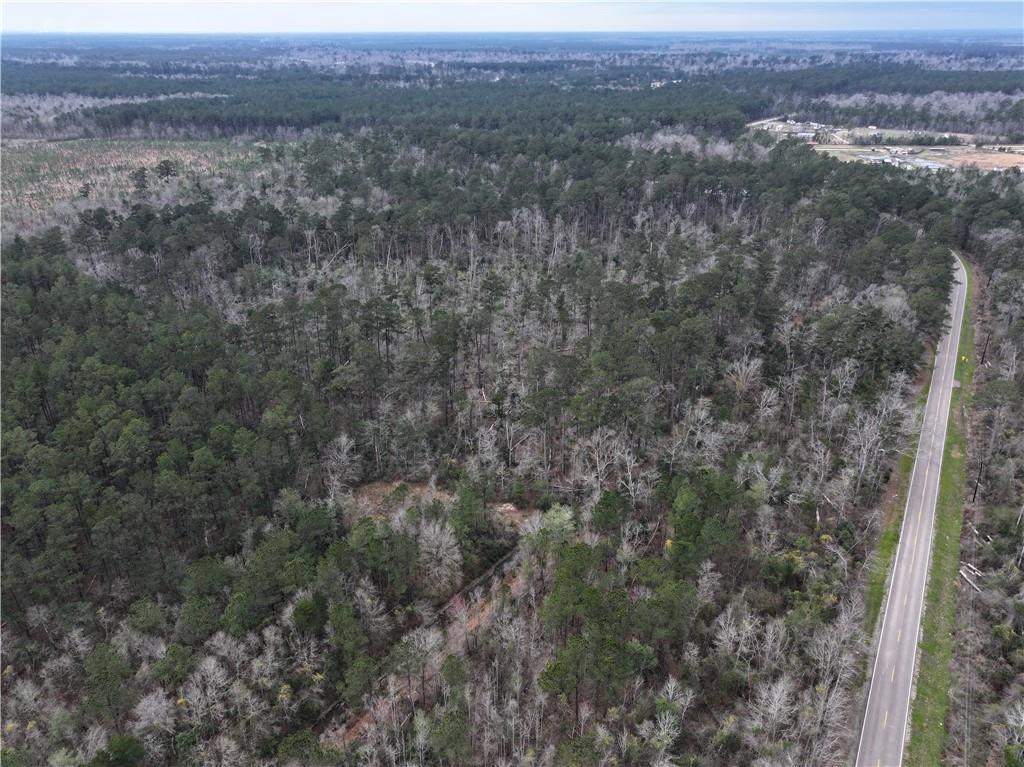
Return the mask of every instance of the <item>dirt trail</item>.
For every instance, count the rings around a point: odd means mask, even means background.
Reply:
[[[427,483],[404,483],[396,481],[375,481],[361,485],[353,490],[352,495],[367,515],[377,518],[387,517],[387,501],[395,492],[398,488],[404,485],[408,492],[408,498],[412,499],[450,503],[454,501],[454,496],[447,491],[434,487]]]
[[[442,663],[448,655],[464,652],[470,636],[491,623],[497,604],[497,593],[506,585],[514,596],[522,595],[523,585],[518,566],[518,548],[514,549],[475,580],[463,587],[444,604],[433,621],[422,627],[442,626],[448,628],[443,642],[426,662],[427,688],[435,687]],[[328,727],[320,737],[321,743],[327,746],[346,747],[359,740],[376,720],[382,719],[389,713],[379,697],[376,701],[378,710],[373,706],[342,722]],[[421,696],[418,678],[410,680],[392,675],[381,680],[385,688],[390,690],[392,711],[396,704],[407,710],[415,706]],[[492,512],[502,520],[508,523],[518,532],[536,510],[520,509],[509,502],[492,506]],[[381,504],[398,483],[372,483],[356,491],[357,497],[362,490],[364,497],[374,498]],[[440,492],[423,485],[412,491],[420,497],[429,497],[428,492]],[[483,589],[486,595],[473,602],[471,597]]]
[[[463,594],[479,586],[475,582],[451,598],[434,621],[425,626],[430,627],[449,619],[445,640],[426,662],[426,678],[428,688],[435,687],[441,666],[448,655],[464,652],[470,636],[491,623],[497,604],[497,592],[503,586],[508,586],[513,596],[520,596],[524,585],[513,561],[510,566],[499,568],[500,580],[494,581],[486,596],[468,605]],[[370,708],[347,720],[326,730],[320,738],[322,744],[337,747],[348,746],[362,737],[377,718],[379,713]],[[392,676],[390,685],[385,685],[391,690],[392,702],[398,702],[403,707],[410,708],[420,701],[421,695],[418,678],[409,680],[404,677]],[[516,559],[514,553],[497,564],[504,565]],[[466,617],[460,621],[455,617],[464,609]]]

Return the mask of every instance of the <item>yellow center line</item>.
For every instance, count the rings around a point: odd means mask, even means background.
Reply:
[[[917,524],[914,531],[909,565],[894,571],[894,580],[901,576],[901,572],[908,578],[913,571],[919,551],[918,544],[924,508],[929,502],[930,467],[935,455],[937,433],[936,428],[927,429],[928,422],[942,417],[937,399],[926,404],[924,412],[924,423],[922,427],[922,442],[927,445],[922,473],[918,474],[915,469],[911,479],[911,493],[917,484],[915,480],[923,482],[924,490],[918,506]],[[940,348],[936,356],[936,368],[939,380],[945,380],[949,367],[946,350]],[[894,662],[890,669],[890,683],[895,684],[895,674],[898,664]],[[887,729],[889,712],[887,709],[883,714],[882,729]],[[897,630],[896,644],[902,643],[902,625]],[[907,607],[909,599],[909,588],[904,591],[903,606]],[[876,767],[881,767],[881,759],[876,760]],[[938,461],[942,458],[940,445]],[[923,441],[926,433],[928,433],[927,442]],[[926,550],[925,557],[929,556]]]

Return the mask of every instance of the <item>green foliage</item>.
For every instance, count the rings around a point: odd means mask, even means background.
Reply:
[[[456,500],[450,516],[450,521],[466,561],[466,571],[471,574],[481,569],[483,564],[493,559],[500,550],[500,544],[497,540],[498,533],[488,512],[481,492],[469,480],[463,480],[458,483]]]
[[[468,764],[472,759],[472,746],[470,738],[470,727],[466,712],[459,710],[450,710],[444,712],[433,724],[431,729],[430,742],[433,753],[440,759],[449,764]]]
[[[540,687],[549,693],[563,696],[567,698],[572,695],[579,699],[579,689],[586,681],[590,672],[591,657],[587,643],[582,637],[573,636],[559,652],[557,658],[546,666],[539,679]]]
[[[178,175],[177,165],[172,160],[164,159],[157,164],[155,171],[159,179],[165,180]]]
[[[565,740],[559,745],[555,760],[556,767],[587,767],[601,762],[602,752],[595,736],[591,735],[584,735]]]
[[[358,655],[346,668],[343,681],[339,687],[339,691],[350,707],[354,709],[361,707],[364,695],[371,690],[372,686],[376,683],[378,675],[377,665],[372,658],[366,655]]]
[[[667,63],[629,45],[620,60],[601,53],[586,67],[518,50],[513,60],[394,65],[292,66],[286,49],[240,66],[233,57],[252,43],[235,40],[210,66],[207,41],[172,46],[173,56],[128,41],[76,48],[74,65],[52,63],[53,52],[5,59],[4,91],[148,97],[58,117],[55,132],[281,135],[308,129],[316,138],[256,146],[259,168],[203,176],[163,144],[121,169],[119,195],[88,180],[74,220],[3,242],[3,611],[16,678],[36,673],[52,656],[33,607],[50,605],[60,629],[83,627],[92,643],[117,621],[174,643],[140,675],[106,643],[87,656],[84,708],[50,716],[25,761],[43,763],[45,749],[66,748],[92,717],[122,728],[144,683],[178,691],[196,669],[200,646],[222,628],[248,653],[300,592],[291,623],[321,654],[308,667],[289,653],[255,696],[270,707],[244,725],[232,705],[219,727],[245,747],[245,758],[316,763],[327,758],[310,729],[326,709],[355,717],[389,660],[410,675],[422,662],[399,637],[425,606],[418,524],[449,513],[403,484],[373,516],[345,496],[358,480],[433,479],[457,495],[448,517],[471,578],[507,552],[511,539],[487,506],[497,498],[547,512],[521,539],[530,601],[536,597],[551,660],[538,676],[567,732],[624,732],[624,763],[654,761],[635,731],[651,717],[683,710],[655,691],[668,672],[700,691],[701,719],[666,758],[683,763],[795,761],[814,733],[765,746],[734,717],[777,670],[715,652],[717,613],[727,601],[759,627],[785,626],[786,652],[798,657],[835,615],[864,556],[859,520],[877,488],[849,501],[844,528],[826,513],[812,536],[806,517],[815,498],[776,514],[799,487],[810,438],[827,448],[829,480],[841,476],[850,446],[846,422],[876,403],[893,373],[915,373],[923,347],[943,326],[952,245],[1005,248],[1001,268],[1013,267],[1013,237],[980,235],[997,227],[1012,233],[1023,212],[1011,178],[912,176],[893,168],[837,163],[800,144],[742,137],[745,123],[782,104],[841,114],[830,94],[855,93],[883,82],[906,93],[1019,88],[1012,71],[932,69],[881,63],[835,66],[788,51],[779,72],[756,66],[667,79]],[[485,631],[441,668],[450,695],[430,713],[429,761],[450,765],[476,762],[464,693],[488,659],[498,684],[533,684],[508,674],[498,639]],[[570,505],[592,490],[586,439],[614,433],[616,454],[584,531]],[[832,392],[831,370],[848,359],[857,363],[857,382],[834,423],[822,421],[822,398]],[[1024,613],[1006,614],[988,640],[1009,668],[1020,663]],[[169,760],[194,761],[213,724],[190,729],[181,715],[165,743]],[[558,741],[556,763],[585,766],[604,757],[603,734]],[[138,743],[127,737],[98,752],[94,764],[135,764]],[[354,588],[395,619],[389,632],[350,600]],[[808,667],[797,702],[805,708],[807,690],[834,690]],[[991,384],[992,402],[1015,405],[1014,381]],[[633,457],[643,485],[662,473],[651,498],[620,465]],[[498,616],[520,607],[507,583],[498,591]],[[858,114],[893,113],[886,99],[873,99]],[[150,99],[179,92],[181,78],[203,98]],[[733,363],[757,363],[755,379],[740,382]],[[1010,107],[1000,103],[987,120],[1006,120]]]
[[[601,588],[589,584],[594,569],[600,561],[600,553],[583,544],[574,544],[564,549],[556,571],[555,582],[542,608],[542,617],[545,623],[561,636],[569,636],[563,646],[541,674],[539,682],[543,689],[571,701],[578,720],[581,695],[585,690],[590,691],[600,704],[615,696],[629,680],[654,665],[654,654],[650,647],[629,637],[635,629],[635,619],[624,591],[619,588]]]
[[[899,326],[887,317],[878,308],[840,306],[818,323],[819,344],[830,360],[854,359],[866,374],[858,384],[865,396],[873,397],[892,373],[898,371],[913,372],[916,368],[916,361],[920,354],[920,344],[912,329]],[[941,320],[937,324],[934,317],[926,317],[918,314],[931,330],[941,328]],[[944,314],[946,304],[940,299],[938,305]]]
[[[694,587],[688,582],[676,580],[670,577],[657,587],[652,597],[640,603],[637,607],[635,615],[635,627],[654,644],[682,648],[689,639],[694,623],[698,604]]]
[[[365,654],[369,643],[367,637],[353,605],[348,601],[341,601],[330,607],[328,618],[331,644],[338,652],[344,666],[348,666]]]
[[[230,634],[236,637],[244,636],[248,632],[256,628],[259,624],[259,613],[254,600],[248,592],[238,591],[231,595],[220,619],[220,626]]]
[[[322,632],[327,620],[327,602],[321,594],[315,594],[312,598],[300,600],[294,608],[293,617],[296,630],[305,635],[316,636]]]
[[[117,721],[126,711],[130,702],[130,697],[125,685],[131,673],[128,663],[108,644],[98,644],[85,659],[86,687],[86,707],[95,714],[108,720]]]
[[[202,558],[191,564],[186,571],[186,576],[182,586],[182,592],[188,596],[209,597],[216,597],[221,596],[230,583],[230,577],[224,565],[221,561],[211,558]]]
[[[605,491],[601,496],[593,511],[593,524],[596,530],[606,533],[617,530],[623,519],[623,515],[626,507],[626,502],[620,493],[613,491]]]
[[[129,176],[132,186],[133,192],[137,195],[144,195],[148,190],[148,185],[147,172],[145,168],[137,168],[130,173]]]
[[[385,523],[377,523],[365,517],[358,522],[349,534],[348,543],[353,556],[378,587],[391,597],[399,599],[406,595],[412,584],[416,560],[416,543],[411,537],[396,531]]]
[[[161,635],[165,625],[165,620],[162,608],[149,598],[143,598],[132,604],[129,610],[128,621],[132,628],[144,634]]]
[[[305,556],[296,556],[298,541],[297,536],[289,530],[272,530],[260,542],[248,563],[235,591],[230,597],[221,617],[221,624],[224,629],[235,636],[241,636],[259,626],[269,615],[290,593],[309,582],[313,576],[313,563]]]
[[[681,483],[674,499],[670,519],[672,531],[670,558],[679,575],[692,575],[700,563],[706,559],[722,559],[727,552],[734,550],[740,540],[740,518],[746,501],[741,497],[739,489],[727,475],[704,469],[687,482]]]
[[[445,683],[453,693],[456,696],[461,699],[461,692],[469,678],[465,662],[459,655],[449,654],[445,658],[441,671],[442,677]]]
[[[134,737],[125,735],[113,735],[105,748],[100,750],[89,763],[89,767],[138,767],[143,764],[145,753],[142,743]]]
[[[215,632],[219,622],[219,610],[215,601],[211,598],[192,596],[185,600],[177,623],[177,633],[182,642],[192,645],[199,645]]]
[[[329,542],[333,534],[331,522],[325,509],[321,507],[303,507],[300,511],[295,523],[295,530],[300,545],[305,551],[318,552],[322,551]]]
[[[1005,746],[1003,754],[1003,763],[1004,767],[1024,767],[1024,744],[1013,744]]]
[[[172,690],[179,688],[193,671],[196,664],[194,656],[191,650],[178,644],[169,644],[164,655],[154,663],[152,669],[154,677],[166,688]]]
[[[27,763],[24,755],[14,749],[5,746],[0,749],[0,762],[7,767],[24,767]]]
[[[542,608],[542,617],[546,625],[558,633],[564,633],[579,616],[587,597],[594,594],[594,588],[585,582],[594,564],[596,557],[594,550],[584,544],[571,544],[562,549],[556,570],[554,584]]]
[[[289,735],[282,739],[278,745],[276,754],[278,761],[281,765],[299,764],[304,765],[313,765],[321,763],[323,759],[323,752],[316,734],[307,729]]]
[[[531,546],[542,552],[558,551],[570,540],[576,529],[573,510],[568,506],[561,504],[554,504],[542,517],[540,530],[530,536],[528,541]]]

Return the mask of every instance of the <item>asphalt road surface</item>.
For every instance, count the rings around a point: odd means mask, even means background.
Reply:
[[[856,760],[857,767],[901,767],[913,688],[917,648],[933,540],[935,514],[961,325],[966,299],[966,271],[957,257],[951,301],[951,329],[943,338],[938,347],[931,384],[923,416],[922,427],[910,484],[899,543],[871,677],[866,710]]]

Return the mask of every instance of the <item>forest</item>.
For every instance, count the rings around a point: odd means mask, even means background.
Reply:
[[[117,188],[87,182],[2,239],[2,672],[4,764],[61,767],[304,765],[624,765],[844,765],[855,742],[872,637],[865,592],[904,455],[912,450],[933,347],[946,328],[955,250],[970,261],[980,288],[971,325],[983,354],[973,387],[963,548],[979,572],[959,592],[945,754],[972,765],[1024,765],[1024,620],[1021,501],[1024,484],[1024,184],[1020,172],[926,171],[837,161],[801,143],[749,131],[746,124],[782,111],[915,130],[952,130],[1020,139],[1021,70],[999,45],[836,41],[828,53],[787,40],[665,43],[656,36],[639,40],[253,39],[4,38],[4,139],[97,141],[222,140],[254,151],[254,164],[197,168],[168,156],[138,164]]]

